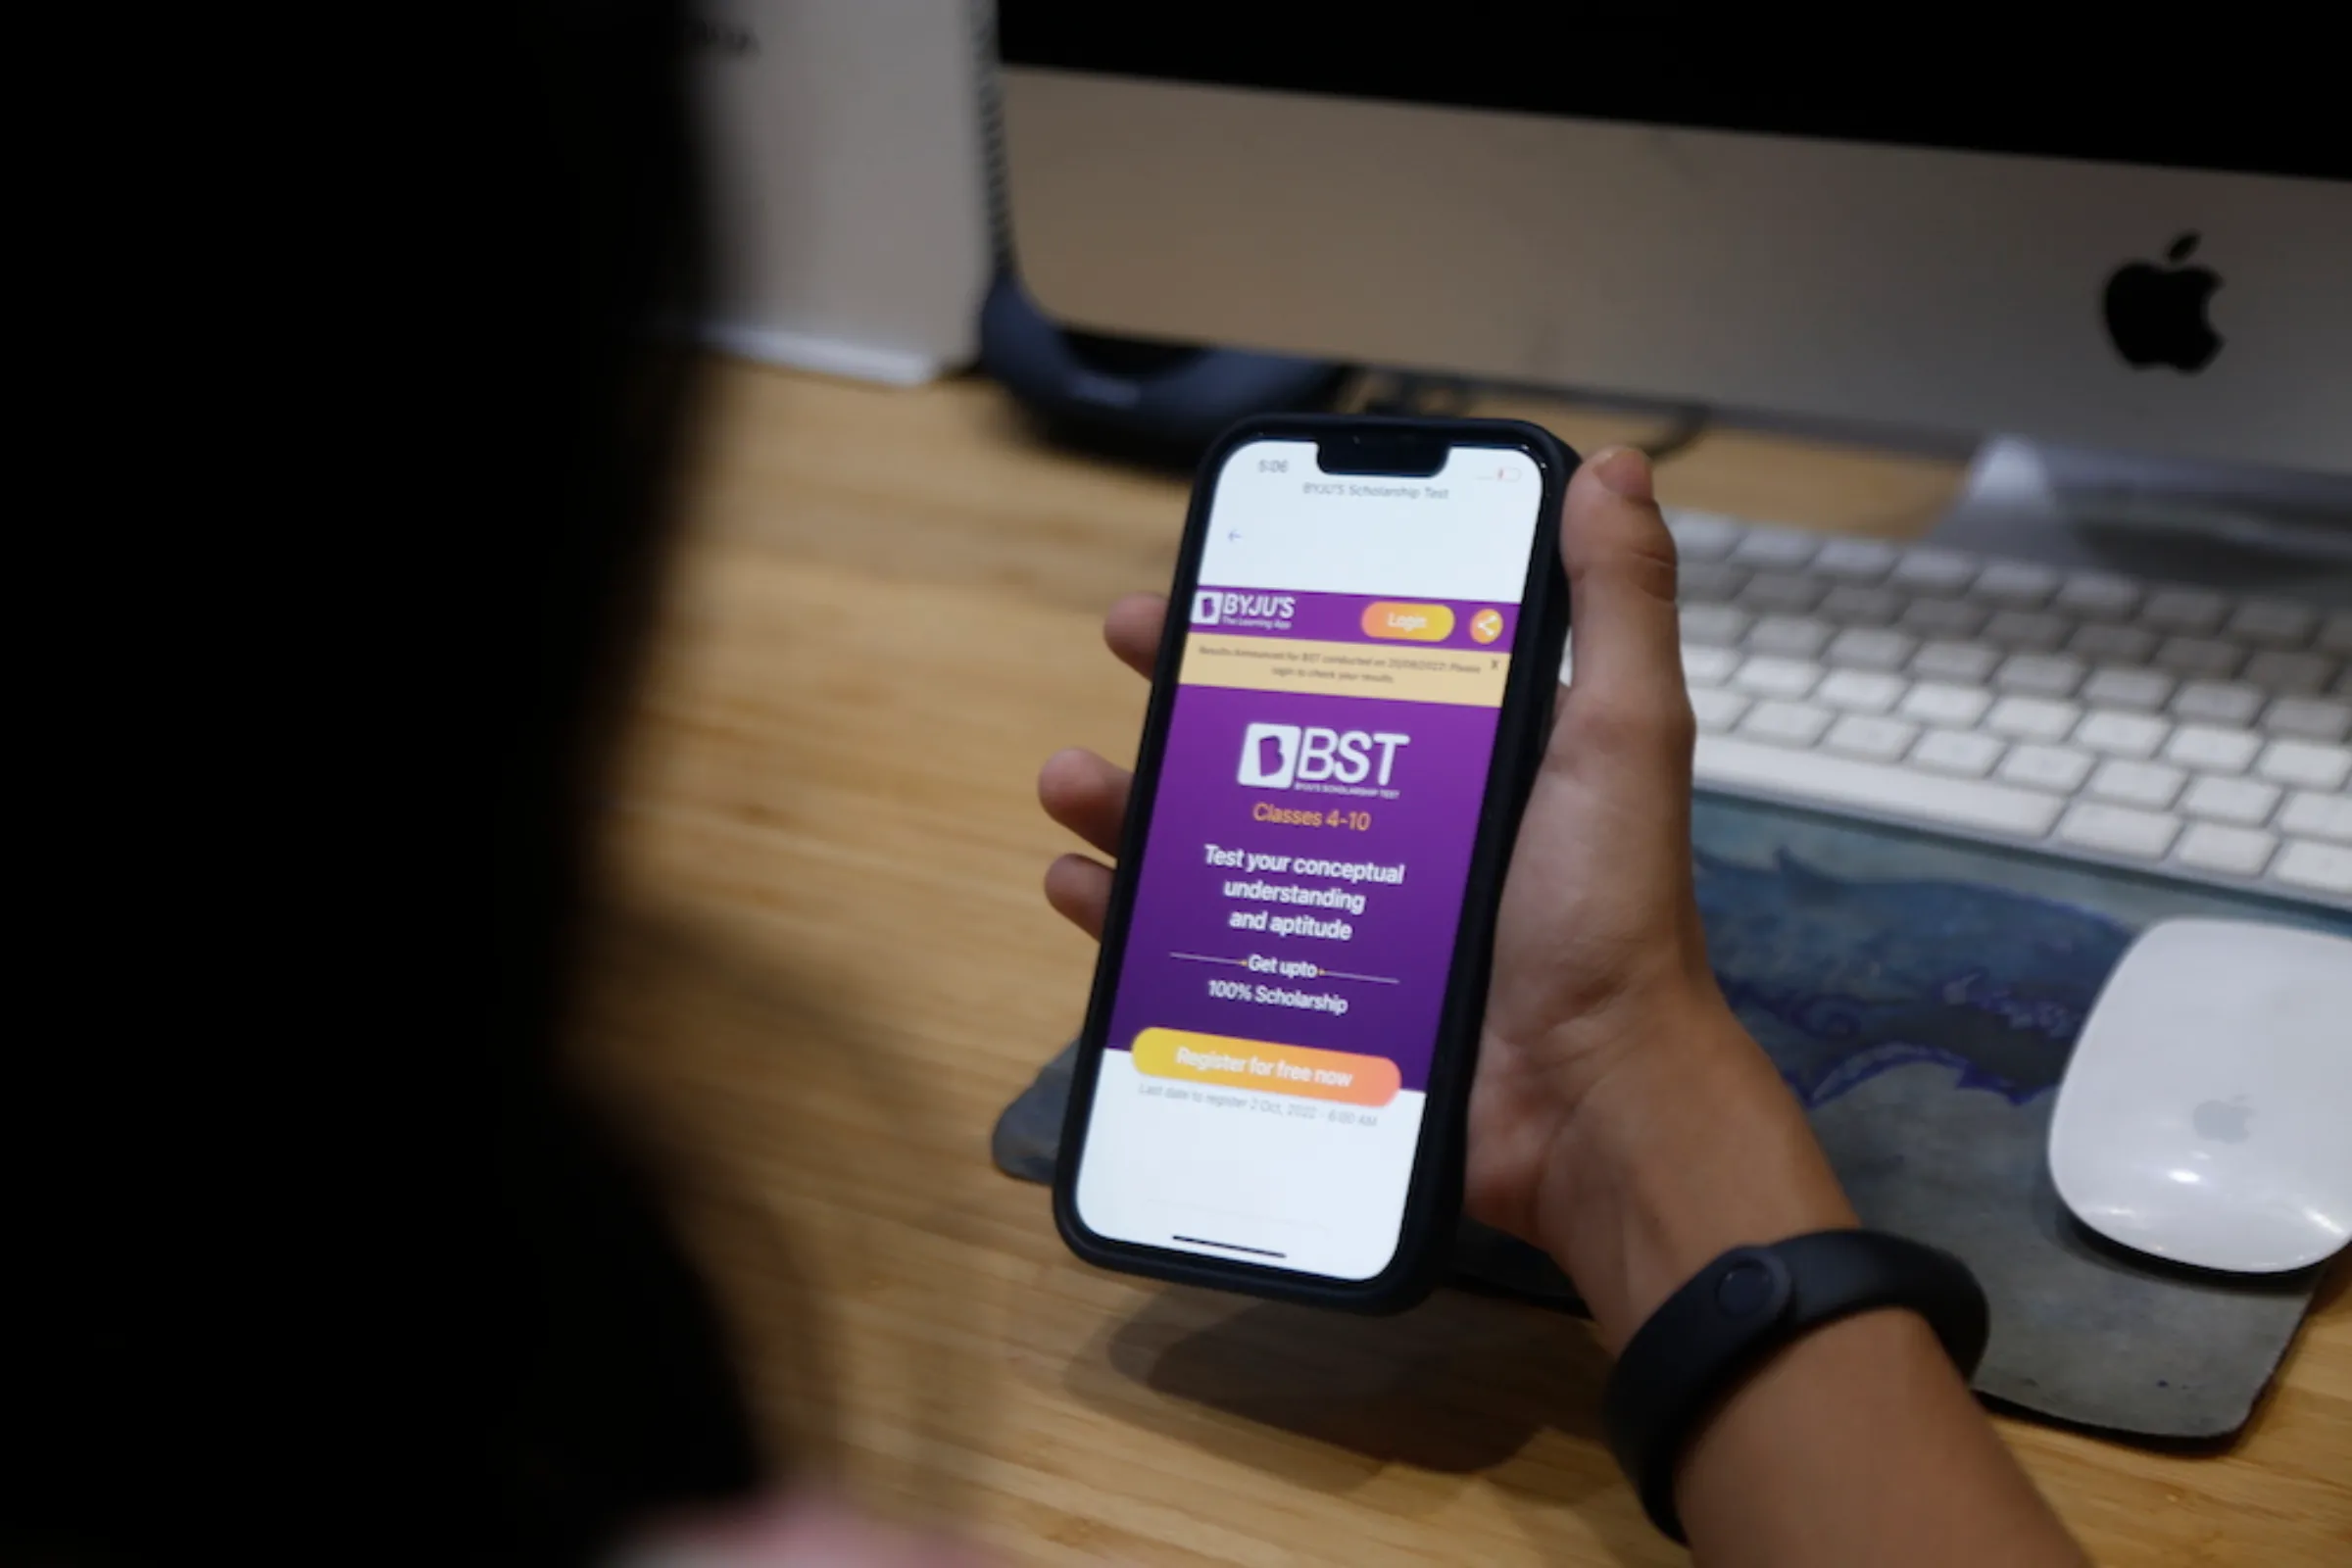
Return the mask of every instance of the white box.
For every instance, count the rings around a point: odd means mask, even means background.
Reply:
[[[976,355],[978,312],[993,270],[980,92],[982,11],[966,0],[699,0],[693,8],[692,84],[696,97],[713,271],[703,335],[715,346],[752,359],[895,384],[918,384],[966,364]]]

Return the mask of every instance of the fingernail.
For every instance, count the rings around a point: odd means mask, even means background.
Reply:
[[[1654,499],[1651,466],[1643,453],[1630,446],[1615,446],[1607,449],[1589,461],[1601,484],[1615,495],[1634,501],[1648,502]]]

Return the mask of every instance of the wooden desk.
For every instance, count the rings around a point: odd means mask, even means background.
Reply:
[[[1039,814],[1031,783],[1040,759],[1066,743],[1131,756],[1144,688],[1101,649],[1099,613],[1116,593],[1167,582],[1186,486],[1052,453],[1029,440],[995,390],[972,382],[892,393],[720,365],[630,752],[611,808],[598,960],[579,1050],[661,1164],[679,1218],[730,1313],[762,1423],[781,1460],[831,1472],[874,1507],[965,1529],[1012,1560],[1652,1563],[1682,1556],[1649,1531],[1600,1443],[1593,1411],[1605,1365],[1583,1324],[1545,1311],[1449,1291],[1401,1320],[1352,1321],[1109,1277],[1077,1265],[1054,1235],[1046,1191],[999,1176],[986,1153],[992,1118],[1080,1021],[1094,952],[1044,906],[1038,880],[1066,838]],[[2103,1561],[2352,1561],[2352,1307],[2340,1269],[2248,1437],[2223,1457],[2170,1457],[2018,1422],[2003,1429],[2074,1527]],[[1727,432],[1708,436],[1661,470],[1668,501],[1893,535],[1923,530],[1958,481],[1955,466]],[[1542,416],[1582,449],[1642,433],[1641,422],[1556,408]]]

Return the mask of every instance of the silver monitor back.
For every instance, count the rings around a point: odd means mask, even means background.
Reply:
[[[1034,296],[1061,320],[1100,331],[1222,344],[1895,427],[2015,433],[2066,445],[2352,475],[2352,184],[2339,178],[1772,134],[1238,86],[1024,63],[1011,52],[1001,80],[1006,197],[1017,263]]]

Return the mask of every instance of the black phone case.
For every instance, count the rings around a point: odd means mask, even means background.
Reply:
[[[1210,445],[1196,480],[1160,647],[1097,968],[1069,1099],[1054,1182],[1054,1211],[1059,1234],[1077,1256],[1098,1266],[1174,1282],[1366,1313],[1398,1312],[1422,1300],[1440,1278],[1460,1209],[1466,1108],[1490,971],[1494,922],[1503,879],[1524,807],[1547,741],[1568,620],[1568,595],[1557,543],[1562,497],[1579,458],[1548,432],[1527,421],[1272,415],[1239,422]],[[1396,1256],[1380,1275],[1359,1283],[1114,1241],[1089,1231],[1076,1214],[1075,1184],[1128,931],[1145,835],[1154,803],[1187,624],[1182,612],[1194,591],[1215,479],[1233,449],[1254,439],[1379,439],[1383,434],[1444,437],[1451,443],[1514,448],[1530,454],[1543,473],[1539,517],[1489,782],[1473,853]]]

